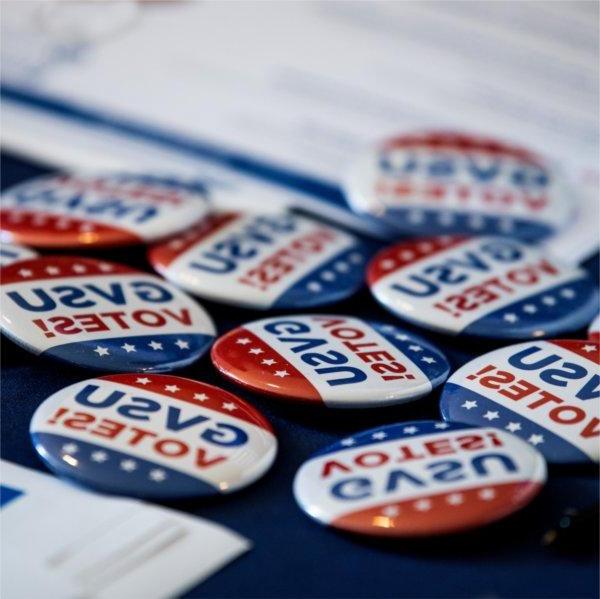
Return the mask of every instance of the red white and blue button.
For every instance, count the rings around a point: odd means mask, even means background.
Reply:
[[[208,217],[196,227],[150,249],[149,258],[155,269],[166,278],[195,295],[215,301],[257,309],[309,307],[332,303],[350,296],[363,285],[365,265],[368,259],[367,248],[354,236],[309,218],[290,213],[248,214],[237,212],[221,212]]]
[[[11,188],[2,194],[2,208],[0,212],[0,233],[3,241],[22,243],[36,247],[74,248],[79,247],[101,247],[137,244],[156,240],[179,232],[200,220],[208,213],[209,207],[206,191],[202,184],[173,178],[133,174],[114,174],[94,175],[64,174],[35,178]]]
[[[104,492],[156,499],[171,499],[231,493],[256,481],[269,469],[276,456],[277,441],[269,422],[253,407],[236,396],[212,385],[175,376],[148,374],[118,374],[80,381],[55,393],[41,404],[32,418],[30,432],[34,446],[47,466],[57,474]]]
[[[600,378],[598,367],[600,363],[600,345],[588,340],[552,340],[548,341],[531,341],[498,349],[472,360],[453,374],[444,387],[441,399],[441,408],[443,419],[495,427],[517,435],[543,453],[550,463],[579,463],[598,462],[600,458]]]
[[[34,258],[38,255],[36,252],[26,247],[17,245],[16,244],[2,243],[0,246],[0,267],[6,266],[18,261]]]
[[[359,433],[341,440],[314,455],[297,472],[294,483],[294,495],[301,508],[312,518],[322,524],[354,533],[377,536],[400,537],[428,536],[458,532],[484,525],[507,516],[528,504],[539,492],[546,480],[546,465],[541,453],[514,435],[488,427],[474,427],[464,424],[429,421],[414,421],[389,425]]]
[[[15,342],[33,353],[58,359],[76,365],[110,372],[145,371],[166,371],[189,365],[207,351],[215,336],[215,328],[208,314],[190,297],[164,280],[121,264],[80,257],[52,256],[18,262],[2,268],[0,322],[3,332]]]
[[[557,335],[584,327],[598,310],[598,292],[589,274],[583,269],[562,264],[544,255],[540,249],[511,238],[492,236],[473,237],[441,236],[396,244],[383,250],[374,257],[367,270],[368,284],[376,299],[398,317],[423,327],[447,334],[464,334],[492,338],[523,339]]]
[[[549,236],[567,224],[577,209],[576,197],[561,174],[544,159],[528,150],[496,140],[450,132],[424,132],[393,137],[384,141],[360,159],[350,172],[346,186],[346,197],[355,211],[377,217],[402,233],[414,235],[457,234],[504,234],[527,240],[538,240]]]
[[[347,316],[331,315],[293,315],[269,318],[248,323],[219,338],[213,347],[211,355],[215,367],[224,375],[235,382],[254,391],[279,397],[284,400],[313,403],[335,408],[366,408],[397,404],[424,397],[446,380],[450,368],[447,360],[440,350],[422,338],[392,325],[378,323]]]

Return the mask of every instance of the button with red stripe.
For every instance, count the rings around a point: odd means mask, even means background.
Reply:
[[[542,157],[528,150],[499,140],[443,131],[426,132],[398,136],[385,140],[359,159],[350,172],[345,189],[347,198],[355,211],[376,217],[405,234],[416,235],[455,234],[504,234],[527,240],[539,240],[550,236],[569,222],[577,208],[576,197],[561,172]]]
[[[310,307],[333,303],[351,295],[362,286],[368,254],[366,246],[354,236],[309,218],[292,213],[254,214],[235,212],[222,212],[207,217],[201,224],[185,233],[152,248],[149,253],[149,259],[155,269],[167,279],[200,297],[219,302],[257,309]]]
[[[0,246],[0,267],[8,265],[18,261],[34,258],[38,255],[36,252],[28,248],[14,244],[2,243]]]
[[[511,238],[496,236],[467,237],[455,236],[441,236],[399,243],[384,249],[373,258],[367,270],[367,280],[374,297],[395,315],[414,324],[443,333],[455,335],[460,333],[489,338],[524,339],[558,335],[584,327],[590,322],[598,307],[598,291],[589,274],[583,269],[566,265],[546,256],[540,249]]]
[[[0,212],[0,232],[3,241],[16,242],[38,247],[70,248],[87,247],[105,247],[138,244],[156,240],[179,232],[200,220],[208,213],[209,206],[205,188],[202,184],[173,178],[134,174],[107,174],[97,175],[63,174],[35,178],[11,188],[2,194],[2,208]]]
[[[366,408],[397,404],[422,398],[445,381],[449,373],[449,365],[443,353],[425,339],[391,325],[378,323],[347,316],[331,315],[295,315],[269,318],[248,323],[219,338],[213,347],[211,356],[214,364],[220,372],[237,383],[251,390],[288,400],[320,404],[334,408]]]
[[[41,404],[32,418],[30,432],[34,446],[47,466],[57,474],[104,492],[156,499],[171,499],[232,493],[256,481],[269,469],[276,456],[277,440],[269,423],[261,413],[238,397],[215,386],[176,376],[149,374],[120,374],[85,380],[58,391]]]
[[[294,495],[299,505],[310,517],[322,524],[347,531],[366,535],[396,537],[418,537],[460,532],[496,521],[524,507],[538,494],[546,480],[546,466],[542,454],[514,435],[488,427],[475,427],[465,424],[428,421],[414,421],[383,426],[350,436],[320,451],[301,466],[294,479]]]
[[[160,278],[120,264],[81,257],[49,256],[15,263],[2,268],[0,291],[0,322],[3,332],[19,345],[36,354],[56,358],[74,365],[106,371],[166,371],[187,366],[207,351],[216,335],[214,325],[205,310],[183,292]]]
[[[444,420],[496,427],[517,435],[540,451],[550,463],[581,463],[598,462],[600,458],[600,377],[598,367],[600,363],[600,344],[586,340],[551,340],[547,341],[531,341],[498,349],[472,360],[454,373],[444,387],[441,399],[441,409]]]

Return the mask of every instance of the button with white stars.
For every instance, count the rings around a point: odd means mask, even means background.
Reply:
[[[58,391],[43,402],[35,412],[30,425],[31,439],[42,460],[58,475],[66,476],[84,485],[104,492],[153,499],[172,499],[229,493],[245,487],[262,477],[270,467],[277,453],[277,440],[269,423],[259,411],[235,395],[217,387],[185,378],[159,374],[116,374],[85,380]]]
[[[397,232],[389,238],[407,235],[413,237],[426,234],[503,234],[530,241],[547,238],[569,221],[575,210],[570,186],[561,170],[541,156],[527,149],[493,139],[447,131],[419,131],[399,135],[382,140],[358,157],[345,179],[345,195],[353,210]]]
[[[599,461],[600,411],[600,345],[590,340],[561,340],[531,341],[498,349],[472,360],[450,376],[443,389],[440,402],[442,415],[445,420],[490,426],[514,434],[541,452],[549,463],[586,463]]]
[[[394,315],[413,324],[445,334],[516,340],[562,335],[587,325],[597,310],[598,290],[586,270],[564,264],[550,258],[539,248],[510,238],[486,236],[476,237],[442,236],[423,241],[414,240],[404,241],[381,250],[371,261],[367,270],[367,282],[375,298]]]
[[[207,192],[201,183],[147,175],[114,173],[116,174],[86,175],[79,174],[42,176],[22,183],[3,192],[0,216],[0,229],[3,238],[37,247],[55,248],[112,247],[150,242],[179,232],[202,219],[208,213],[209,207]]]
[[[248,323],[220,337],[213,347],[211,356],[214,364],[222,374],[244,387],[288,401],[322,404],[334,408],[365,408],[396,404],[419,399],[444,382],[449,372],[448,361],[439,349],[425,339],[394,326],[341,315],[310,315],[303,314],[269,318]]]
[[[214,339],[215,329],[209,315],[196,301],[171,284],[158,277],[121,264],[80,257],[50,256],[19,261],[2,268],[0,287],[0,325],[4,333],[14,341],[33,353],[83,367],[108,372],[160,372],[188,366],[206,352]]]
[[[493,522],[522,508],[536,496],[546,480],[546,468],[544,459],[537,449],[509,432],[488,427],[476,427],[463,423],[427,421],[414,421],[387,425],[347,437],[318,452],[302,465],[295,476],[294,493],[297,503],[306,514],[321,524],[356,533],[375,536],[410,537],[435,535],[459,532]]]
[[[149,250],[148,257],[154,268],[168,280],[199,297],[222,303],[260,310],[305,308],[329,304],[349,297],[363,285],[365,267],[370,255],[369,247],[351,234],[308,217],[288,212],[272,212],[267,214],[216,211],[193,228],[175,237],[158,243]]]

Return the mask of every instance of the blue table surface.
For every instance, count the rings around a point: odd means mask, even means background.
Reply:
[[[262,410],[275,427],[281,447],[274,466],[261,481],[240,492],[215,499],[168,503],[164,505],[221,523],[253,540],[253,549],[188,593],[187,597],[597,597],[599,593],[597,555],[557,552],[541,545],[542,534],[557,522],[565,507],[583,508],[598,501],[597,468],[572,467],[550,468],[548,483],[535,502],[519,513],[500,522],[466,534],[427,540],[376,541],[340,533],[314,523],[299,510],[292,495],[292,480],[297,469],[313,452],[348,434],[387,423],[416,419],[439,418],[439,392],[412,404],[368,411],[340,411],[290,406],[237,389],[218,375],[207,356],[177,374],[219,385],[242,396]],[[93,375],[81,369],[64,367],[34,356],[2,338],[1,450],[3,458],[41,471],[45,470],[29,441],[28,428],[32,413],[45,398],[63,387]],[[454,370],[473,357],[504,344],[424,334],[447,353]],[[353,298],[319,311],[351,314],[392,323],[395,319],[377,305],[365,288]],[[2,158],[2,189],[50,169],[3,153]],[[262,313],[203,302],[213,317],[221,334],[244,322],[263,317]],[[104,258],[125,262],[151,271],[142,248],[101,252]],[[598,278],[598,255],[584,265]],[[568,337],[585,338],[584,330]]]

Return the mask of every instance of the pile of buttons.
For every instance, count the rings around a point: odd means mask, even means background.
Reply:
[[[315,218],[290,212],[225,211],[213,202],[210,188],[199,182],[144,174],[53,175],[22,183],[3,193],[0,227],[1,245],[0,322],[4,335],[42,360],[56,360],[81,373],[79,381],[50,395],[36,409],[30,424],[30,439],[46,466],[57,474],[97,491],[160,500],[225,495],[255,483],[269,471],[278,451],[277,434],[253,401],[293,404],[318,418],[319,410],[345,409],[355,415],[358,430],[363,409],[381,409],[387,421],[379,427],[348,435],[304,458],[293,481],[293,493],[300,508],[317,523],[365,536],[420,537],[460,532],[504,518],[531,503],[544,486],[548,465],[600,462],[600,367],[598,285],[585,270],[548,258],[537,245],[564,227],[577,208],[576,197],[556,168],[533,152],[499,141],[447,132],[424,132],[397,136],[379,144],[353,167],[344,189],[350,206],[395,234],[387,248]],[[199,300],[232,306],[238,313],[263,311],[218,336],[212,318]],[[326,307],[353,297],[366,283],[383,317],[364,320],[346,300],[344,309]],[[146,271],[119,261],[104,259],[103,250],[148,244]],[[454,370],[441,348],[443,336],[463,337],[466,350],[476,357]],[[434,420],[402,419],[407,401],[431,406],[439,394]],[[231,391],[203,382],[208,368],[218,372]],[[476,351],[483,338],[497,349]],[[188,367],[185,377],[166,373]]]

